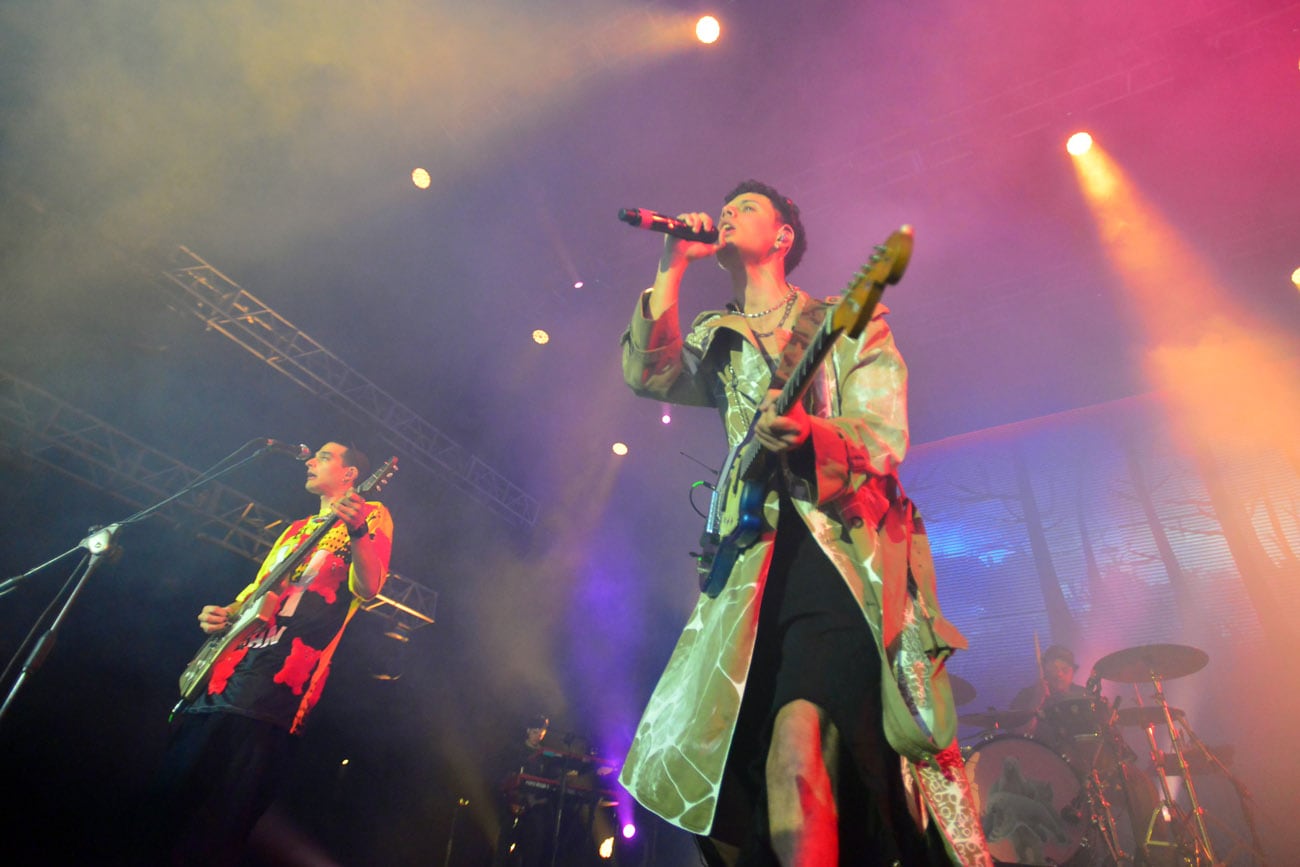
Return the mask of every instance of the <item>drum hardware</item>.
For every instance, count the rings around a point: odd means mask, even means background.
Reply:
[[[1223,777],[1231,785],[1239,803],[1242,817],[1249,833],[1249,840],[1220,820],[1218,825],[1236,840],[1236,845],[1222,863],[1235,863],[1238,850],[1247,849],[1253,862],[1263,867],[1268,867],[1268,862],[1261,845],[1255,819],[1255,803],[1249,790],[1232,774],[1226,763],[1231,760],[1234,750],[1230,744],[1213,749],[1202,742],[1184,716],[1179,718],[1179,727],[1186,741],[1196,748],[1194,752],[1184,750],[1181,755],[1159,751],[1160,773],[1169,776],[1182,776],[1185,769],[1198,775],[1211,774]],[[1165,804],[1161,804],[1162,819],[1168,823],[1173,818]],[[1148,827],[1153,829],[1156,817],[1152,816]],[[1208,821],[1217,821],[1212,814],[1207,814]]]
[[[1033,710],[1000,710],[990,707],[987,712],[966,714],[958,717],[958,721],[965,725],[976,726],[987,731],[993,731],[1018,728],[1028,723],[1034,718],[1035,714]]]
[[[1192,855],[1197,864],[1204,862],[1217,867],[1222,864],[1215,856],[1202,808],[1173,715],[1182,712],[1169,706],[1164,693],[1162,681],[1186,676],[1199,671],[1208,663],[1208,654],[1196,648],[1172,644],[1153,644],[1125,649],[1104,657],[1096,663],[1095,669],[1105,679],[1136,685],[1148,681],[1153,685],[1156,705],[1133,707],[1135,719],[1153,718],[1145,728],[1162,800],[1152,811],[1147,823],[1141,846],[1146,851],[1160,847],[1182,847],[1179,841],[1160,841],[1153,838],[1157,821],[1162,818],[1174,827],[1183,829],[1192,844]],[[1170,788],[1163,758],[1155,736],[1155,727],[1163,722],[1188,794],[1195,831],[1188,831],[1188,817],[1178,806]]]
[[[1151,706],[1135,706],[1116,711],[1116,722],[1121,725],[1130,726],[1139,726],[1156,725],[1164,721],[1163,708]],[[1170,707],[1170,714],[1176,720],[1182,720],[1186,714],[1180,709]]]
[[[1089,775],[1087,790],[1092,810],[1093,823],[1097,826],[1102,840],[1115,864],[1127,863],[1131,861],[1131,855],[1123,850],[1119,840],[1119,833],[1110,802],[1105,793],[1105,785],[1098,770],[1094,767]]]

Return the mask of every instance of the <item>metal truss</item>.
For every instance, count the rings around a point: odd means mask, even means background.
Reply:
[[[109,494],[135,508],[146,509],[194,483],[202,473],[142,443],[93,416],[0,369],[0,440],[20,455]],[[156,516],[173,524],[198,519],[196,537],[260,564],[290,519],[232,488],[212,481],[158,509]],[[383,593],[361,607],[392,621],[407,631],[434,622],[437,593],[395,573],[388,574]]]
[[[372,600],[361,606],[363,610],[379,614],[394,622],[397,627],[407,630],[434,623],[438,593],[413,582],[396,572],[390,572],[385,581],[383,591]]]
[[[50,468],[99,489],[136,508],[147,509],[197,481],[202,473],[144,444],[91,415],[6,372],[0,370],[0,436],[19,453]],[[198,519],[197,537],[260,564],[289,518],[262,505],[246,495],[218,482],[209,482],[159,509],[156,515],[176,525],[187,519]]]
[[[314,395],[355,418],[376,424],[396,448],[427,468],[444,477],[518,526],[534,526],[538,516],[538,501],[345,364],[342,360],[186,247],[179,246],[177,267],[163,274],[180,291],[178,298],[209,328],[219,332]]]

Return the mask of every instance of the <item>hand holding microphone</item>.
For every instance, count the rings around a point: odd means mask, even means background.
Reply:
[[[619,219],[632,226],[662,233],[685,240],[714,244],[718,241],[719,233],[712,225],[712,219],[706,214],[698,213],[684,215],[674,218],[645,209],[635,208],[625,208],[619,210]]]

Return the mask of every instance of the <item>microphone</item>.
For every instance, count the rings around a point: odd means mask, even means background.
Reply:
[[[716,228],[697,232],[686,222],[645,209],[633,208],[619,209],[618,219],[632,226],[662,233],[686,240],[713,243],[717,242],[719,234]]]
[[[289,455],[300,461],[307,461],[312,455],[311,449],[304,444],[292,444],[273,439],[263,439],[261,449]]]

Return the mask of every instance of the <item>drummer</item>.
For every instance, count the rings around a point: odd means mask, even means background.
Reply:
[[[1038,724],[1045,711],[1053,705],[1063,701],[1089,697],[1085,686],[1075,683],[1074,678],[1078,668],[1073,651],[1063,645],[1051,645],[1041,655],[1041,677],[1039,681],[1020,690],[1011,703],[1011,709],[1035,711],[1035,718],[1026,727],[1025,732],[1042,736],[1050,733],[1036,730],[1042,728]]]

